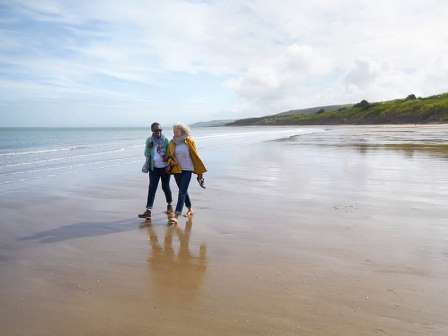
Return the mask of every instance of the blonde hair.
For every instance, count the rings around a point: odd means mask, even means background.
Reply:
[[[177,123],[173,125],[173,132],[176,129],[180,129],[186,136],[190,136],[191,132],[189,127],[186,125],[182,123]]]

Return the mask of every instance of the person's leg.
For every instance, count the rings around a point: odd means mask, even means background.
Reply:
[[[153,171],[149,171],[148,176],[149,174],[149,180],[148,193],[147,200],[146,209],[144,213],[138,215],[139,218],[143,218],[147,219],[151,218],[151,212],[154,201],[157,188],[160,177],[160,176],[156,170],[154,169]]]
[[[187,217],[191,217],[193,214],[192,206],[190,198],[188,193],[187,193],[185,201],[185,204],[188,210],[187,209],[186,215]]]
[[[185,206],[189,209],[191,209],[192,206],[190,198],[188,192],[187,192],[185,200]]]
[[[154,168],[153,171],[149,171],[149,177],[150,182],[149,184],[148,191],[147,206],[146,204],[147,209],[152,209],[154,202],[157,189],[160,178],[160,171],[156,168]]]
[[[185,198],[185,204],[188,209],[188,211],[187,216],[188,214],[191,215],[192,213],[192,209],[191,211],[192,206],[190,197],[189,196],[188,191]],[[176,184],[179,186],[181,178],[181,174],[176,174],[175,176]]]
[[[163,172],[161,175],[162,188],[164,192],[167,204],[167,210],[168,212],[172,211],[171,202],[172,204],[172,193],[170,187],[170,176],[172,176],[164,171]]]
[[[179,189],[181,178],[181,173],[177,173],[179,174],[174,174],[174,176],[175,182],[178,187],[179,190],[180,188]],[[174,215],[171,217],[171,221],[176,221],[176,214],[171,213]],[[180,191],[179,194],[180,196]],[[179,199],[179,196],[178,197]],[[176,206],[177,208],[177,205]]]
[[[175,211],[177,216],[181,214],[185,203],[188,192],[188,189],[191,178],[192,172],[190,171],[182,171],[182,173],[177,176],[176,179],[176,183],[178,184],[179,188],[178,199],[176,207],[176,211]]]
[[[179,174],[174,174],[175,181],[177,186],[179,187],[181,176],[180,172]]]

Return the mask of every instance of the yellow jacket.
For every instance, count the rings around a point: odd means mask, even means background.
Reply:
[[[194,169],[193,173],[198,174],[204,174],[207,170],[204,164],[200,158],[198,153],[196,147],[195,141],[190,137],[185,138],[185,144],[188,146],[191,158],[193,163]],[[168,162],[170,166],[170,174],[176,174],[181,173],[181,168],[176,159],[175,154],[176,144],[172,139],[168,146],[168,152],[167,154],[168,158]]]

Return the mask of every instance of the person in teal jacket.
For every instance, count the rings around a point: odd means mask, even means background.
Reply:
[[[167,156],[169,141],[162,134],[162,129],[159,123],[155,122],[151,126],[152,136],[146,140],[145,149],[144,153],[146,158],[149,177],[149,183],[146,209],[143,213],[138,215],[139,218],[144,218],[148,219],[151,218],[151,214],[159,181],[160,179],[162,183],[162,189],[165,195],[167,206],[167,212],[170,213],[173,211],[171,203],[172,203],[172,195],[170,187],[170,178],[169,165],[167,161]]]

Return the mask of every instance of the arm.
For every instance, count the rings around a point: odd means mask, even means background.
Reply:
[[[168,139],[165,139],[164,144],[164,153],[165,153],[163,157],[163,160],[164,162],[168,162],[169,156],[169,143]]]
[[[195,152],[196,151],[197,153],[197,149],[196,144],[194,139],[190,137],[190,139],[191,145]]]
[[[197,164],[199,168],[197,172],[197,177],[198,181],[202,181],[203,182],[199,182],[202,187],[204,181],[203,176],[203,172],[207,171],[206,170],[206,169],[201,159],[200,159],[194,139],[190,137],[188,142],[190,147],[190,156],[191,154],[193,160],[196,161]]]
[[[173,143],[171,141],[168,146],[167,155],[167,161],[170,166],[177,164],[177,163],[174,152],[175,151],[175,147]]]
[[[152,143],[151,138],[147,138],[145,143],[145,147],[144,154],[146,158],[149,158],[151,155],[150,151],[152,150]]]

